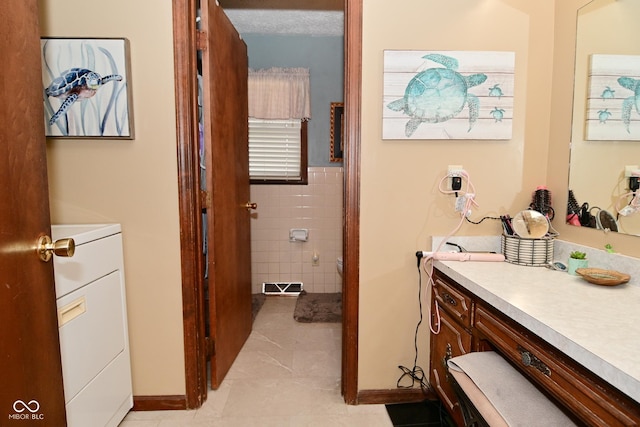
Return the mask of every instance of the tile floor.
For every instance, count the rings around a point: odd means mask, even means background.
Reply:
[[[283,427],[306,426],[393,427],[384,405],[346,405],[340,393],[341,343],[341,324],[305,324],[296,322],[293,318],[296,297],[269,296],[256,317],[252,333],[220,388],[215,391],[210,390],[208,399],[200,409],[185,411],[130,412],[119,426],[123,427],[232,426]]]

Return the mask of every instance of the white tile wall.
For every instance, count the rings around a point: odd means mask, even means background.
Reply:
[[[263,282],[279,282],[302,281],[307,292],[321,293],[342,292],[342,279],[336,270],[336,258],[342,255],[343,191],[343,167],[310,167],[308,171],[308,185],[251,185],[251,201],[257,203],[258,207],[251,220],[252,272],[252,293],[261,293]],[[293,228],[309,228],[309,240],[305,242],[289,242],[289,231]],[[318,266],[311,265],[314,252],[318,253],[320,262]]]

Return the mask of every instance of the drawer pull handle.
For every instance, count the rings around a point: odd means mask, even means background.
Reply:
[[[528,367],[530,366],[538,370],[547,376],[551,377],[551,370],[539,359],[534,355],[533,355],[522,347],[518,345],[517,349],[521,356],[521,360],[524,366]]]
[[[58,316],[59,328],[65,324],[76,318],[86,312],[86,300],[84,296],[79,298],[66,306],[62,307],[58,310]]]
[[[450,343],[447,343],[445,354],[441,362],[443,367],[447,368],[448,364],[447,365],[448,360],[452,358],[452,347]]]
[[[443,292],[442,295],[443,300],[447,303],[454,306],[457,306],[457,302],[449,293],[445,292]]]

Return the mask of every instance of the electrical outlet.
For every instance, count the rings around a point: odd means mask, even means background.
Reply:
[[[635,172],[639,170],[639,169],[638,165],[626,165],[625,168],[625,178],[628,178],[632,176],[633,172]]]
[[[447,190],[452,190],[452,177],[460,177],[462,176],[463,166],[461,165],[448,165],[447,173],[448,179],[446,180],[447,182]]]
[[[463,166],[461,165],[449,165],[448,168],[448,175],[451,176],[461,176],[461,172],[463,171]]]

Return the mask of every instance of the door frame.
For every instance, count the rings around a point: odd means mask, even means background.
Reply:
[[[201,211],[206,202],[201,197],[199,166],[199,141],[197,123],[198,112],[197,99],[198,87],[196,78],[197,68],[196,48],[198,41],[196,22],[196,0],[173,0],[173,15],[178,181],[183,318],[185,365],[185,408],[199,408],[207,398],[206,349],[204,330],[205,313],[204,308],[204,271],[203,252],[200,238],[202,231]],[[343,256],[345,260],[343,292],[342,353],[342,393],[346,404],[358,404],[358,361],[359,261],[360,140],[362,28],[362,0],[344,0],[345,26],[344,44],[345,54],[344,94],[345,100],[345,154],[344,158],[345,180],[344,207],[345,211]]]
[[[203,230],[202,210],[206,203],[202,199],[199,159],[199,129],[194,124],[198,122],[198,112],[197,97],[198,92],[196,48],[198,44],[196,22],[196,0],[173,0],[174,61],[175,70],[176,124],[178,172],[179,217],[182,289],[185,372],[185,403],[187,409],[199,408],[207,398],[207,352],[205,336],[204,257],[201,238]]]
[[[344,152],[343,156],[345,181],[344,194],[344,214],[343,247],[344,269],[342,334],[342,392],[345,402],[353,405],[358,404],[358,336],[359,302],[359,259],[360,229],[360,166],[361,112],[362,40],[362,12],[363,0],[344,0],[344,56],[345,60],[344,83]]]

